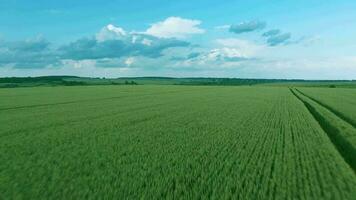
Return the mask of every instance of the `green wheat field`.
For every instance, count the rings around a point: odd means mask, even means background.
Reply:
[[[252,86],[194,86],[172,85],[93,85],[88,86],[26,87],[0,89],[0,199],[341,199],[356,199],[356,90],[352,88],[342,88],[258,85]]]

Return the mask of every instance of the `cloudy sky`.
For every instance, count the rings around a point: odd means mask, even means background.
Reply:
[[[348,0],[302,0],[294,1],[258,0],[244,1],[188,0],[174,1],[152,0],[112,0],[107,2],[96,0],[66,0],[58,1],[38,0],[34,1],[22,0],[1,0],[0,9],[0,76],[74,75],[96,77],[153,76],[188,77],[227,77],[250,78],[292,78],[315,79],[356,79],[356,1]]]

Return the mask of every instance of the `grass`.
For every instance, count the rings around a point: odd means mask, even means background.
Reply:
[[[288,88],[278,87],[150,86],[98,86],[48,87],[0,89],[0,192],[0,199],[135,199],[139,198],[148,199],[166,198],[205,199],[354,199],[356,192],[356,175],[317,121],[301,101],[292,94]]]

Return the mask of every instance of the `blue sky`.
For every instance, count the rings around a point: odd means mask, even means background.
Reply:
[[[224,2],[211,0],[181,1],[144,0],[138,1],[120,0],[104,2],[91,0],[63,1],[48,1],[2,0],[0,6],[0,76],[74,75],[100,77],[145,76],[202,77],[276,78],[333,79],[356,79],[356,2],[350,0],[338,1],[317,0],[309,1],[280,1],[272,0],[232,1]]]

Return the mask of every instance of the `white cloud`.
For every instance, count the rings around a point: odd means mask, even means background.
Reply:
[[[214,42],[216,47],[208,51],[203,52],[198,56],[194,58],[184,62],[186,66],[188,64],[192,65],[224,67],[232,67],[236,66],[236,67],[240,66],[240,63],[253,59],[257,58],[259,56],[259,52],[267,47],[264,45],[260,45],[250,41],[233,38],[226,38],[222,39],[218,39]]]
[[[248,58],[248,56],[242,52],[237,49],[224,47],[225,48],[215,49],[214,49],[209,52],[207,57],[210,59],[215,60],[223,59],[224,60],[225,58],[233,60],[234,59],[239,59]]]
[[[125,62],[126,66],[129,67],[135,62],[135,61],[134,57],[130,57],[126,59]]]
[[[150,28],[147,29],[145,33],[151,35],[158,37],[165,38],[184,38],[192,34],[200,34],[205,33],[205,30],[198,27],[201,23],[201,21],[197,20],[186,19],[178,17],[169,17],[163,21],[152,24]]]
[[[222,38],[214,41],[212,49],[202,48],[186,49],[182,49],[183,53],[178,51],[179,52],[172,52],[166,51],[166,55],[172,57],[172,63],[170,65],[176,68],[183,67],[183,68],[202,69],[208,69],[206,68],[215,69],[228,68],[232,69],[235,68],[239,68],[249,62],[256,61],[262,57],[263,57],[262,51],[268,50],[268,46],[255,43],[255,42],[233,38]],[[189,56],[193,54],[195,56]]]
[[[220,25],[222,26],[218,26],[214,27],[215,29],[222,30],[226,30],[230,28],[232,26],[230,25]]]
[[[258,53],[267,48],[265,45],[260,45],[253,42],[247,40],[243,40],[234,38],[226,38],[222,39],[218,39],[217,38],[216,43],[224,48],[228,48],[233,49],[237,52],[237,51],[244,57],[252,57],[257,56]]]
[[[138,37],[134,35],[133,34],[131,41],[133,44],[137,42]]]
[[[61,61],[64,67],[65,66],[71,67],[75,69],[79,69],[87,67],[95,67],[96,63],[96,61],[95,60],[91,60],[88,59],[84,60],[63,60]]]
[[[108,26],[107,24],[107,29],[110,31],[114,32],[120,35],[126,35],[126,33],[123,29],[119,27],[115,27],[114,25],[110,24]]]
[[[112,40],[121,39],[127,35],[125,34],[127,34],[123,28],[114,26],[115,25],[109,24],[101,29],[96,35],[96,39],[100,42],[108,40]]]
[[[198,55],[191,58],[187,57],[182,57],[182,59],[174,59],[174,62],[170,66],[177,68],[181,68],[200,69],[198,70],[207,69],[218,70],[222,68],[235,68],[240,67],[242,63],[247,61],[251,59],[242,53],[238,50],[233,48],[223,47],[195,53]]]
[[[149,46],[151,46],[153,41],[145,38],[142,40],[142,44]]]

